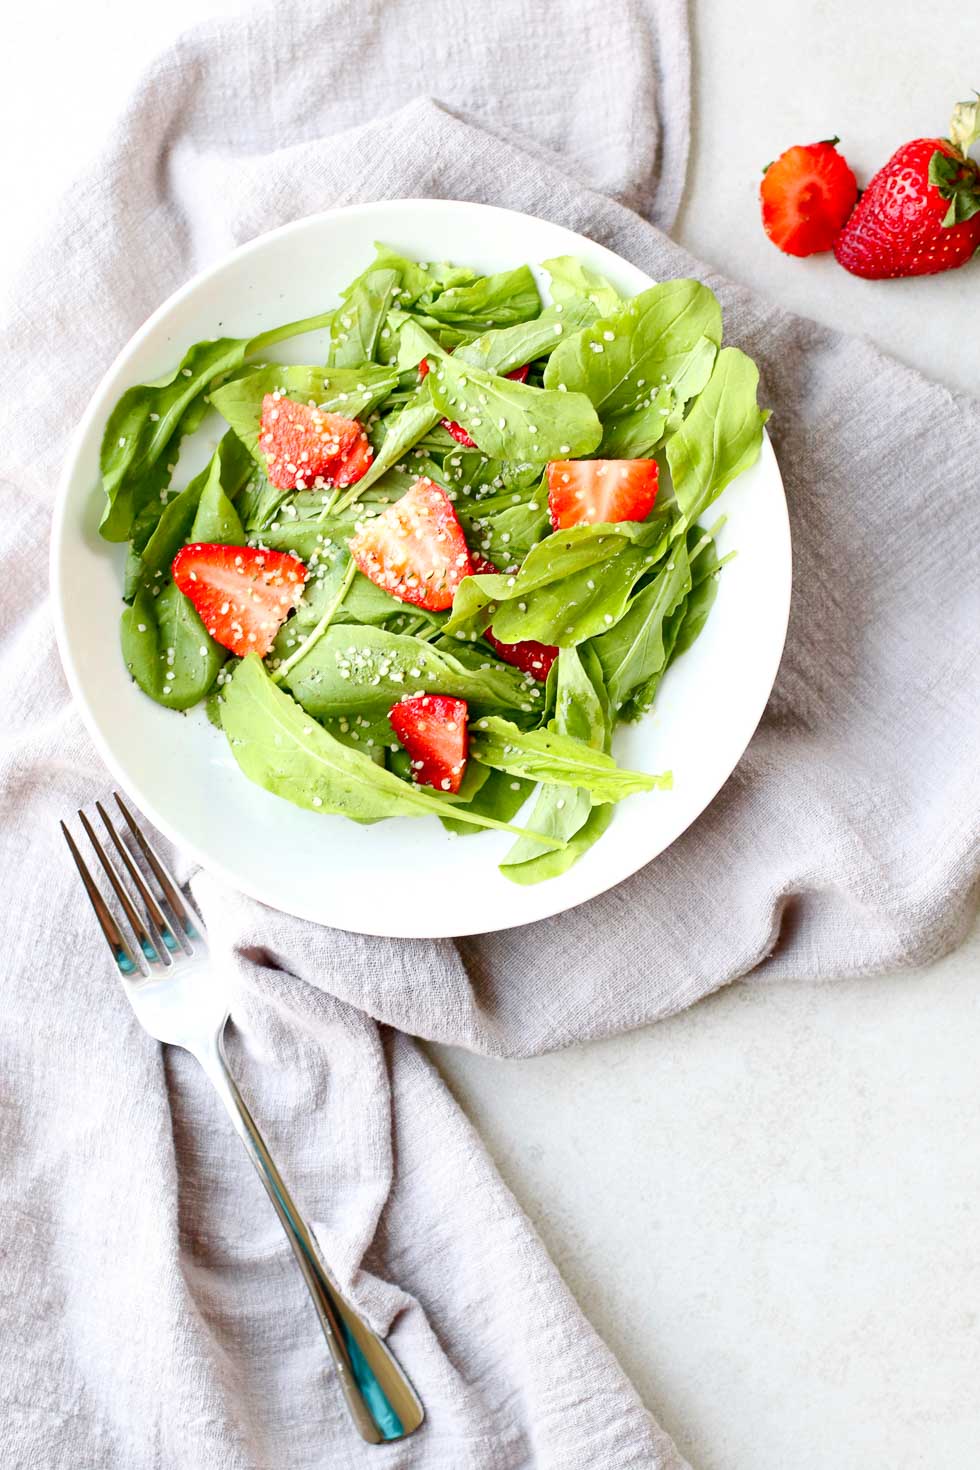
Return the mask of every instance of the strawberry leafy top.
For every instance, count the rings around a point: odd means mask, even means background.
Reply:
[[[980,93],[976,102],[958,102],[954,108],[949,134],[949,142],[952,153],[937,148],[929,163],[928,180],[950,204],[942,223],[943,227],[950,227],[967,220],[980,212],[980,168],[967,155],[970,148],[980,137]]]

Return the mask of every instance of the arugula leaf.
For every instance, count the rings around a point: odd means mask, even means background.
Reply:
[[[708,347],[720,345],[722,333],[721,310],[713,293],[698,281],[679,279],[653,286],[632,300],[622,312],[599,320],[557,346],[549,360],[543,377],[546,389],[563,384],[568,392],[586,394],[604,421],[652,405],[652,401],[666,386],[681,403],[700,391],[707,380],[713,354]]]
[[[295,612],[280,629],[269,656],[273,667],[292,654],[319,623],[326,610],[336,599],[349,573],[351,560],[344,537],[318,547],[308,561],[308,577],[302,598]],[[362,575],[356,575],[330,621],[336,625],[387,626],[390,631],[404,631],[398,625],[406,620],[406,614],[427,630],[437,629],[447,615],[410,607],[392,596]],[[284,546],[280,549],[294,551],[294,546]]]
[[[475,449],[464,449],[454,442],[453,447],[439,456],[420,462],[419,473],[428,474],[445,487],[451,497],[472,499],[474,504],[507,493],[512,495],[539,488],[543,471],[542,464],[527,461],[492,459]]]
[[[385,244],[375,242],[376,257],[369,270],[387,268],[396,271],[400,277],[399,301],[404,305],[413,305],[423,297],[435,299],[440,291],[451,287],[468,285],[478,279],[477,273],[470,268],[453,265],[447,262],[424,264],[411,260]],[[356,279],[343,295],[345,301],[364,275]]]
[[[470,756],[460,796],[467,796],[464,805],[469,812],[492,816],[499,821],[512,822],[533,789],[535,783],[486,766]],[[443,826],[449,831],[464,835],[475,830],[454,817],[442,816]],[[478,783],[473,794],[467,794],[467,782],[473,772],[477,773]],[[533,837],[529,844],[536,852],[540,852],[539,840]]]
[[[502,375],[551,353],[558,341],[577,330],[593,318],[593,313],[583,303],[570,303],[564,306],[549,306],[534,319],[522,324],[488,332],[458,347],[453,354],[457,360]]]
[[[657,514],[650,521],[578,526],[552,534],[532,548],[516,574],[482,574],[464,578],[457,590],[445,633],[473,637],[491,626],[495,636],[507,643],[530,639],[561,647],[572,646],[605,631],[623,615],[633,586],[664,554],[670,541],[671,516]]]
[[[386,417],[382,422],[380,436],[375,444],[375,453],[369,470],[336,502],[335,511],[341,513],[363,496],[366,491],[398,464],[423,436],[439,422],[441,411],[433,404],[428,377],[414,391],[403,407]]]
[[[546,494],[529,502],[505,504],[513,498],[508,495],[487,503],[457,502],[455,507],[470,547],[476,549],[502,569],[518,566],[549,531],[548,513],[541,506],[547,503]]]
[[[315,722],[292,697],[274,685],[257,655],[251,654],[238,664],[225,687],[220,708],[221,720],[235,759],[247,777],[265,789],[308,810],[344,815],[360,821],[375,821],[394,816],[444,815],[452,803],[419,787],[409,785],[365,753],[339,740]],[[507,824],[463,808],[453,808],[455,818],[478,826],[515,830]]]
[[[612,816],[612,804],[594,805],[589,791],[581,787],[570,793],[567,786],[548,784],[542,787],[529,821],[535,830],[564,841],[564,848],[543,855],[535,844],[520,838],[499,867],[503,875],[525,886],[564,873],[607,828]],[[598,661],[589,644],[579,649],[562,649],[558,661],[556,712],[549,728],[560,734],[579,739],[594,749],[608,752],[611,733],[610,709]]]
[[[583,394],[572,392],[553,392],[512,381],[446,353],[432,342],[425,354],[432,368],[424,383],[441,414],[462,424],[482,452],[494,458],[542,462],[551,458],[582,456],[595,449],[601,438],[601,425],[591,404]],[[402,329],[402,334],[410,343],[422,329],[410,321]]]
[[[609,631],[596,638],[591,645],[598,656],[610,700],[616,709],[621,709],[629,698],[636,697],[638,708],[648,705],[637,692],[648,680],[662,671],[668,658],[663,639],[664,623],[687,595],[692,584],[686,544],[679,540],[672,549],[666,563],[654,578],[633,596],[624,615]]]
[[[553,302],[569,308],[586,306],[591,309],[590,318],[610,316],[620,311],[625,304],[624,300],[605,278],[583,266],[575,257],[565,255],[546,260],[542,263],[550,278],[550,294]]]
[[[404,695],[421,691],[459,697],[482,709],[532,710],[534,683],[515,669],[484,653],[472,668],[448,651],[415,636],[393,633],[382,627],[332,625],[306,656],[300,659],[286,677],[286,684],[305,709],[314,716],[385,714]]]
[[[452,354],[456,359],[497,374],[503,375],[551,353],[559,339],[594,319],[594,313],[580,303],[547,308],[532,320],[513,326],[489,331],[458,346]],[[399,333],[398,367],[403,371],[415,368],[431,349],[433,338],[411,314],[395,311],[389,319],[401,329],[410,321],[415,329]]]
[[[251,460],[235,435],[230,431],[223,436],[207,466],[182,491],[163,506],[150,535],[145,541],[139,554],[131,556],[127,574],[131,587],[127,601],[131,600],[142,582],[151,586],[170,576],[171,563],[178,550],[189,540],[214,538],[193,535],[193,527],[203,495],[209,486],[220,488],[229,501],[234,502],[249,479],[252,471]]]
[[[703,337],[692,349],[684,366],[674,378],[661,383],[638,407],[604,419],[602,440],[597,455],[604,458],[641,458],[650,456],[681,419],[685,403],[703,388],[710,376],[718,348],[710,338]]]
[[[224,338],[193,344],[173,372],[151,383],[134,386],[122,395],[107,420],[101,448],[100,469],[107,502],[100,525],[100,534],[109,541],[128,541],[136,516],[169,481],[169,466],[175,462],[181,434],[197,429],[207,409],[206,393],[216,380],[240,368],[246,357],[286,338],[329,326],[331,312],[273,329],[249,339]]]
[[[578,739],[546,729],[522,731],[512,722],[497,716],[483,716],[471,725],[470,746],[473,755],[484,763],[525,778],[586,789],[596,803],[617,802],[630,794],[670,786],[670,778],[621,769],[610,756]]]
[[[401,281],[401,272],[390,268],[373,268],[362,274],[345,293],[342,304],[334,314],[330,329],[329,365],[335,367],[353,366],[373,362],[377,357],[381,334],[389,312],[396,300]]]
[[[470,283],[450,285],[423,294],[412,303],[411,310],[433,319],[436,324],[461,325],[483,330],[526,322],[539,314],[542,305],[534,277],[527,265],[515,269],[480,277]]]
[[[363,418],[397,386],[398,376],[394,369],[367,364],[357,367],[286,366],[273,364],[257,368],[211,392],[211,403],[231,426],[262,470],[266,471],[266,459],[259,446],[259,434],[263,397],[279,390],[287,396],[305,403],[312,402],[325,411],[338,413],[350,418]]]
[[[679,618],[675,613],[676,624],[670,628],[667,641],[669,649],[668,664],[685,652],[696,640],[704,626],[717,594],[718,582],[717,574],[720,564],[714,543],[712,541],[705,550],[700,553],[692,564],[693,585]],[[698,532],[699,528],[695,526],[689,534],[689,543]]]
[[[625,721],[635,721],[644,715],[653,705],[663,678],[673,661],[689,648],[701,632],[717,592],[717,572],[721,564],[713,541],[697,525],[688,531],[686,541],[690,572],[691,590],[664,619],[660,633],[663,649],[663,657],[657,669],[657,658],[652,658],[645,676],[627,697],[618,711],[618,719]]]
[[[223,475],[229,475],[229,489],[234,493],[234,472],[241,467],[242,452],[225,437],[208,466],[169,506],[143,552],[143,576],[132,605],[122,615],[120,633],[124,662],[140,688],[157,702],[171,709],[188,709],[206,695],[229,653],[211,637],[189,599],[169,579],[170,565],[178,548],[187,541],[210,541],[240,546],[246,540],[241,522],[223,485]]]
[[[729,483],[756,461],[761,450],[763,426],[769,415],[758,408],[756,399],[759,375],[754,362],[736,348],[726,347],[719,352],[710,378],[682,423],[667,441],[666,451],[676,501],[688,526],[694,523]]]

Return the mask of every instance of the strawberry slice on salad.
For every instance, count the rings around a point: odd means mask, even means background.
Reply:
[[[463,426],[457,422],[445,419],[441,420],[442,425],[447,431],[463,448],[477,448],[475,442]],[[530,370],[530,364],[526,364],[504,375],[509,379],[522,383],[526,381]],[[418,368],[418,374],[420,383],[426,377],[430,369],[427,359],[423,358],[420,362]]]
[[[363,522],[347,545],[360,572],[396,599],[434,611],[442,611],[451,607],[457,586],[471,570],[471,559],[461,525],[445,492],[427,477],[420,477],[403,497],[374,518]]]
[[[575,525],[616,522],[628,520],[643,521],[652,509],[658,489],[658,466],[654,459],[616,460],[562,460],[550,462],[547,467],[550,519],[554,530],[567,529]]]
[[[263,657],[269,652],[279,628],[301,599],[308,572],[303,562],[287,553],[252,547],[214,543],[192,543],[181,548],[171,564],[174,583],[191,601],[212,638],[241,658],[253,651]]]
[[[437,694],[423,694],[409,697],[390,708],[388,719],[397,737],[408,753],[416,783],[452,793],[458,792],[465,772],[468,750],[468,706],[465,700]]]
[[[271,392],[263,397],[258,444],[266,460],[268,478],[275,487],[284,490],[301,490],[316,486],[344,487],[363,477],[369,467],[373,453],[362,423]]]
[[[535,640],[525,640],[508,644],[496,638],[489,628],[481,635],[494,649],[502,660],[541,682],[545,682],[559,651],[557,647],[541,643]],[[499,570],[490,560],[478,554],[472,554],[472,569],[474,574],[496,574]]]

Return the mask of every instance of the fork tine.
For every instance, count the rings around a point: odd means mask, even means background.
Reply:
[[[180,942],[171,923],[150,890],[102,804],[96,800],[96,808],[115,848],[136,888],[149,916],[152,929],[156,931],[153,935],[154,944],[158,933],[161,942],[172,952],[177,948]]]
[[[124,936],[85,863],[68,828],[62,820],[60,826],[102,930],[117,965],[123,975],[127,976],[139,973],[139,967]]]
[[[111,860],[99,841],[84,811],[79,811],[78,816],[100,863],[121,905],[145,958],[152,964],[169,962],[169,957],[160,954],[146,925],[132,901]]]
[[[178,886],[139,827],[117,791],[114,798],[126,823],[139,846],[166,899],[188,938],[206,938],[206,932],[202,920],[190,904],[184,899]]]

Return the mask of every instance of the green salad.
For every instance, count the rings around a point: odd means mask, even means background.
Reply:
[[[196,343],[168,377],[124,392],[108,420],[102,445],[103,537],[128,544],[120,641],[126,666],[144,694],[175,712],[203,703],[246,777],[299,806],[368,823],[394,816],[436,815],[452,835],[503,827],[516,837],[500,868],[514,883],[530,884],[564,872],[601,836],[619,799],[670,784],[670,775],[624,770],[610,753],[616,726],[649,712],[667,667],[696,640],[712,607],[720,566],[711,503],[759,454],[766,415],[757,405],[758,370],[737,348],[722,346],[722,314],[713,292],[693,279],[666,280],[629,300],[571,256],[547,260],[547,305],[528,265],[488,276],[463,266],[418,262],[380,245],[374,259],[326,313],[255,336]],[[226,426],[207,467],[180,489],[171,485],[183,440],[219,427]],[[294,337],[296,365],[269,361],[269,348]],[[304,352],[304,336],[329,341],[325,352]]]

